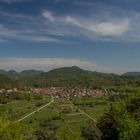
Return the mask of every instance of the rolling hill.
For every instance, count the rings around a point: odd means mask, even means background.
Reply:
[[[94,72],[89,71],[85,70],[82,69],[76,66],[71,66],[73,67],[65,67],[52,70],[48,72],[42,73],[42,74],[37,76],[32,79],[32,86],[42,87],[51,86],[61,86],[72,87],[79,86],[83,87],[98,86],[109,86],[123,84],[123,80],[120,76],[113,74],[109,74]]]
[[[24,86],[29,87],[45,87],[52,86],[71,87],[78,87],[76,86],[85,87],[103,87],[118,86],[122,86],[131,84],[135,85],[139,85],[140,81],[139,75],[138,71],[137,73],[133,72],[126,73],[120,76],[112,73],[108,74],[109,73],[102,73],[94,71],[90,71],[82,69],[76,66],[71,66],[73,67],[65,67],[54,69],[48,72],[39,71],[33,70],[26,70],[21,72],[17,72],[12,70],[8,71],[0,70],[0,75],[6,76],[4,77],[0,76],[1,84],[2,86],[2,81],[9,81],[9,83],[13,83],[16,84],[18,83],[24,87]],[[4,82],[3,86],[6,85],[10,85],[6,82]],[[9,80],[7,79],[8,77],[9,79]]]
[[[16,80],[12,79],[9,77],[3,74],[0,74],[0,88],[4,88],[8,89],[12,88],[19,87],[19,84]]]

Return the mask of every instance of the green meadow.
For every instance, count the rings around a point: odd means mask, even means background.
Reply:
[[[60,135],[65,132],[66,133],[67,133],[73,137],[77,137],[77,139],[80,139],[80,135],[81,127],[85,125],[90,118],[84,114],[81,110],[88,114],[90,117],[96,120],[101,117],[106,110],[107,112],[108,106],[104,101],[108,99],[97,98],[99,99],[93,98],[79,98],[70,100],[64,99],[58,99],[54,97],[54,101],[50,105],[45,107],[31,115],[27,117],[18,123],[25,124],[31,127],[35,130],[39,128],[39,124],[44,120],[51,119],[58,125],[59,129],[57,133]],[[30,101],[24,100],[14,100],[0,106],[0,110],[1,116],[6,117],[12,121],[16,121],[15,122],[41,107],[51,101],[51,97],[43,94],[43,98],[39,100],[31,99]],[[97,103],[97,99],[99,102],[101,103]],[[39,104],[43,102],[43,105]],[[90,102],[90,105],[86,104]]]

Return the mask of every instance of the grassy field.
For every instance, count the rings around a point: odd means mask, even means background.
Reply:
[[[70,101],[69,100],[59,99],[54,98],[54,102],[50,105],[46,107],[26,118],[20,122],[29,125],[34,128],[38,128],[40,123],[43,120],[47,119],[52,118],[59,127],[59,129],[58,133],[61,135],[64,131],[68,133],[74,137],[77,137],[77,140],[80,136],[80,131],[82,126],[85,125],[90,118],[83,113],[84,112],[90,116],[92,118],[96,120],[97,119],[108,109],[108,104],[104,103],[105,99],[86,98],[84,99],[74,99]],[[50,96],[43,96],[45,97],[41,100],[36,100],[32,99],[31,101],[22,100],[20,101],[16,101],[16,100],[4,105],[0,105],[0,115],[3,116],[8,116],[8,118],[14,121],[16,121],[19,119],[41,107],[40,102],[42,103],[43,101],[43,105],[49,103],[51,99]],[[79,111],[82,110],[83,112]]]

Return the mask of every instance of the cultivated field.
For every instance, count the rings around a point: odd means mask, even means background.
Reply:
[[[81,127],[85,125],[86,124],[88,120],[92,120],[96,125],[96,121],[108,108],[108,103],[106,98],[105,97],[99,98],[77,98],[69,100],[67,99],[59,99],[51,96],[43,95],[43,98],[37,100],[33,98],[29,101],[25,100],[15,100],[10,102],[6,104],[0,105],[0,115],[18,123],[23,123],[28,125],[35,129],[37,129],[42,121],[48,119],[52,119],[59,127],[58,135],[60,135],[64,133],[71,135],[71,137],[76,137],[77,139],[81,139],[80,137],[80,133]]]

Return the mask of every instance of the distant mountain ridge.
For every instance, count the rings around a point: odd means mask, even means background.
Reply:
[[[140,72],[127,72],[122,75],[123,76],[140,76]]]
[[[29,87],[46,87],[50,86],[73,87],[81,86],[82,87],[90,87],[95,86],[99,87],[104,86],[121,86],[126,85],[129,83],[134,84],[135,82],[138,86],[140,80],[139,78],[135,78],[136,77],[140,75],[140,72],[129,72],[122,75],[118,75],[113,73],[103,73],[94,71],[90,71],[82,69],[76,66],[71,66],[73,67],[63,67],[54,69],[47,72],[34,70],[26,70],[21,72],[17,72],[13,70],[8,71],[0,70],[0,75],[5,75],[8,79],[8,77],[12,80],[17,82],[24,86]],[[130,77],[128,76],[135,77],[133,78],[128,78]],[[1,78],[0,76],[0,80],[5,78]],[[9,81],[11,80],[6,80]]]
[[[89,73],[93,73],[97,75],[108,76],[117,75],[119,74],[111,73],[106,73],[102,72],[94,71],[85,70],[77,66],[73,66],[69,67],[62,67],[54,69],[51,70],[46,72],[41,70],[33,70],[35,69],[28,70],[24,70],[20,72],[14,71],[16,70],[11,70],[7,71],[2,69],[0,69],[0,74],[2,74],[7,75],[11,77],[12,75],[12,77],[21,76],[21,77],[26,76],[30,77],[31,76],[35,76],[40,74],[54,72],[54,71],[57,72],[62,72],[63,70],[67,71],[71,70],[72,71],[78,71],[76,72],[81,71],[85,72],[83,71],[85,71]],[[140,72],[127,72],[120,75],[121,76],[140,76]]]
[[[3,74],[8,76],[12,78],[23,77],[30,77],[35,76],[46,73],[60,73],[64,74],[64,72],[69,72],[71,73],[78,72],[76,73],[80,72],[85,73],[85,72],[90,74],[93,73],[91,74],[106,76],[115,75],[117,74],[111,73],[105,73],[94,71],[85,70],[80,68],[76,66],[71,66],[73,67],[64,67],[53,69],[47,72],[36,70],[26,70],[19,72],[14,71],[16,70],[10,70],[8,71],[0,69],[0,74]]]
[[[25,78],[26,77],[30,78],[34,76],[36,76],[42,73],[43,73],[43,71],[33,70],[25,70],[21,72],[17,72],[13,70],[6,71],[4,70],[0,70],[0,74],[3,74],[10,77],[11,78],[16,79]]]

